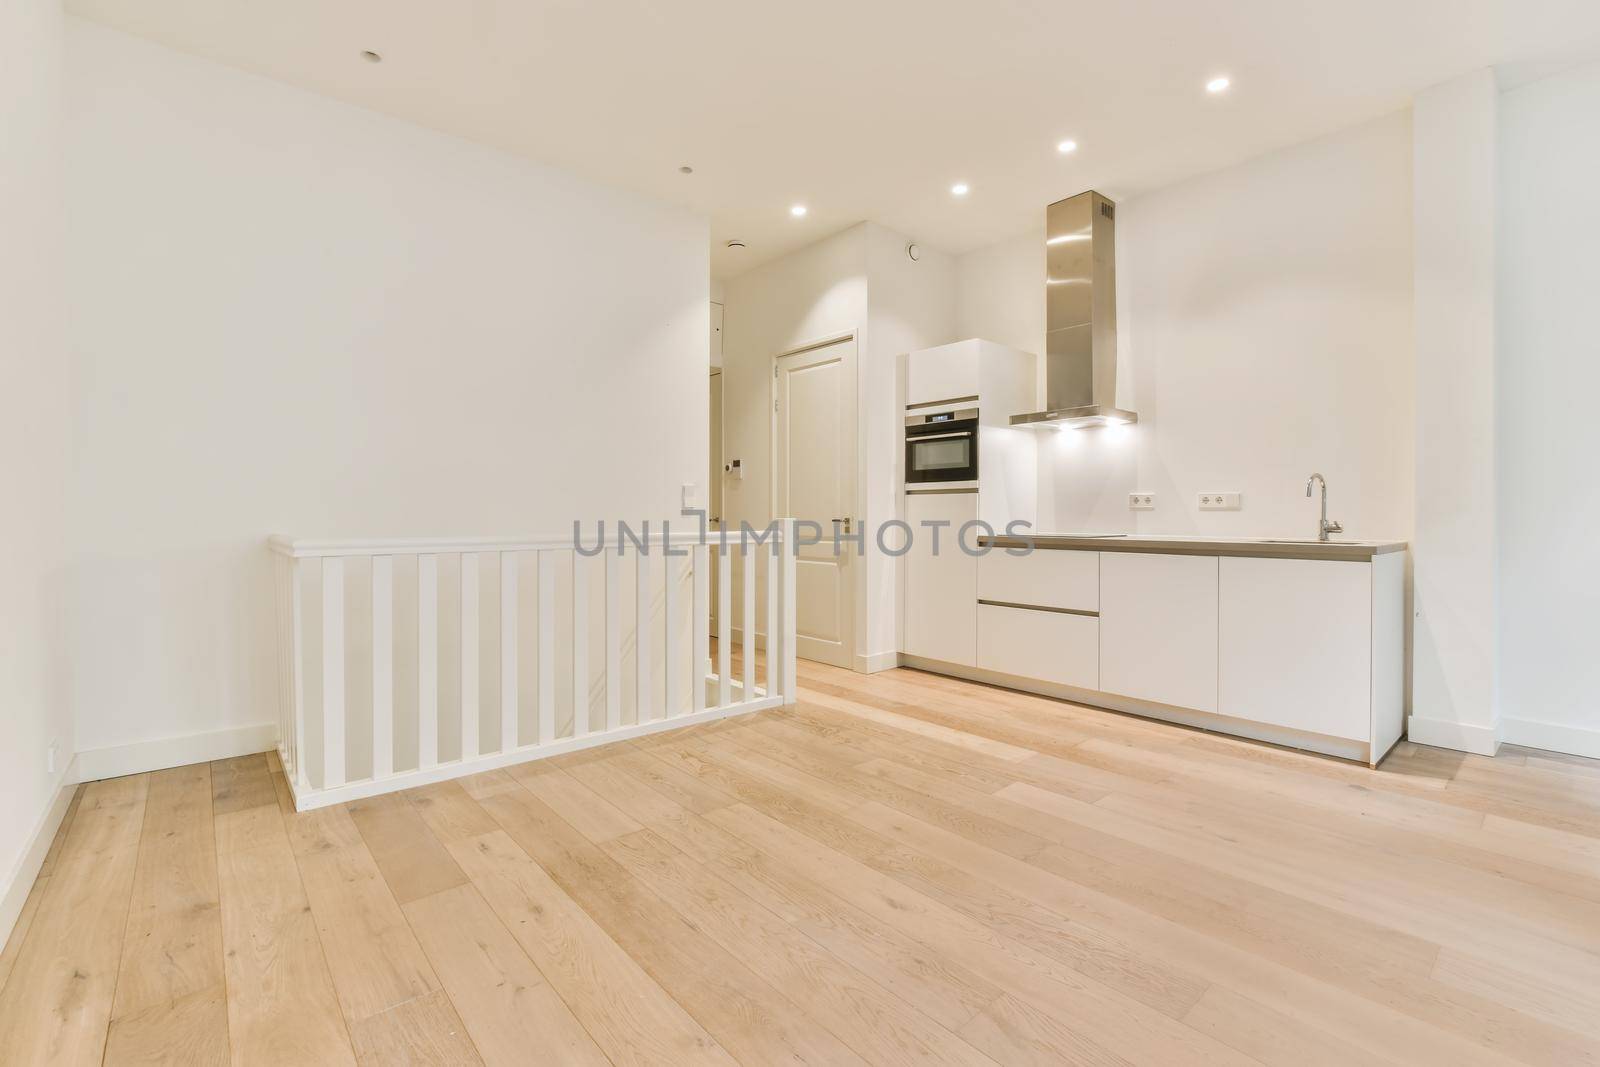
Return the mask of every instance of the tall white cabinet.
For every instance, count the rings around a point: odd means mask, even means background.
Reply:
[[[902,648],[930,659],[969,665],[976,661],[977,619],[973,608],[978,594],[976,561],[960,552],[953,543],[960,527],[977,517],[977,493],[922,493],[906,497],[905,518],[914,532],[909,551],[902,558],[905,605],[902,632]],[[927,524],[939,530],[940,552],[934,553],[932,532]]]
[[[1034,521],[1036,492],[1035,432],[1010,427],[1010,416],[1037,407],[1035,356],[990,342],[974,339],[911,353],[906,358],[906,415],[952,408],[978,408],[978,479],[966,484],[921,483],[905,487],[902,515],[913,531],[911,549],[901,560],[902,613],[901,651],[924,659],[971,667],[977,663],[977,557],[961,551],[955,540],[963,525],[979,520],[998,533],[1014,520]],[[932,524],[940,524],[938,553],[934,554]],[[969,531],[969,543],[975,545],[975,531]]]

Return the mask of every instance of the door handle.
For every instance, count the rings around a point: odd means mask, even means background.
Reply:
[[[851,526],[852,520],[848,517],[843,518],[835,518],[830,521],[837,526],[842,526],[842,532],[846,534],[850,533],[852,528]]]

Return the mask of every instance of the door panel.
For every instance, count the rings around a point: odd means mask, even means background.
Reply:
[[[1217,711],[1218,653],[1218,561],[1217,557],[1132,553],[1102,552],[1100,556],[1100,688],[1104,691],[1164,704],[1210,712]]]
[[[974,493],[913,493],[906,496],[905,516],[913,531],[910,548],[903,558],[904,599],[903,650],[913,655],[968,666],[976,664],[978,559],[963,552],[956,541],[962,525],[976,518],[978,496]],[[948,525],[939,530],[938,556],[933,554],[933,532],[921,524],[942,521]]]
[[[831,539],[834,520],[852,516],[854,510],[856,450],[855,341],[847,340],[779,358],[776,367],[775,514],[817,523],[824,532],[824,542],[800,550],[796,566],[797,653],[802,657],[848,667],[853,649],[854,597],[853,578],[855,558],[849,545],[836,554]]]
[[[1372,564],[1361,562],[1236,558],[1222,558],[1220,570],[1220,710],[1222,714],[1365,742],[1371,731],[1371,692],[1370,685]]]

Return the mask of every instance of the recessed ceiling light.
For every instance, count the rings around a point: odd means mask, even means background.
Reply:
[[[729,249],[743,249],[747,247],[746,242],[739,239],[731,239],[725,242],[725,247]]]
[[[693,167],[688,165],[681,165],[678,169],[681,174],[688,175],[695,173]]]
[[[789,210],[792,217],[799,218],[804,217],[808,210],[806,206],[802,204],[794,204]]]
[[[1213,78],[1207,82],[1205,87],[1208,93],[1216,94],[1223,92],[1228,89],[1231,83],[1230,79],[1226,76],[1219,76]]]
[[[958,182],[951,187],[951,194],[957,197],[965,197],[969,192],[969,186],[965,183]]]
[[[382,61],[382,56],[375,51],[369,50],[364,50],[361,54],[362,58],[368,62],[373,63],[378,63]]]
[[[1069,154],[1073,152],[1077,149],[1077,142],[1069,139],[1058,142],[1057,151],[1062,154]]]

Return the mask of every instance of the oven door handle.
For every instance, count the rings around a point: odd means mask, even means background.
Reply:
[[[908,443],[949,439],[954,438],[968,438],[974,436],[974,431],[962,431],[958,432],[931,435],[918,435],[912,436],[908,435],[907,439]]]

